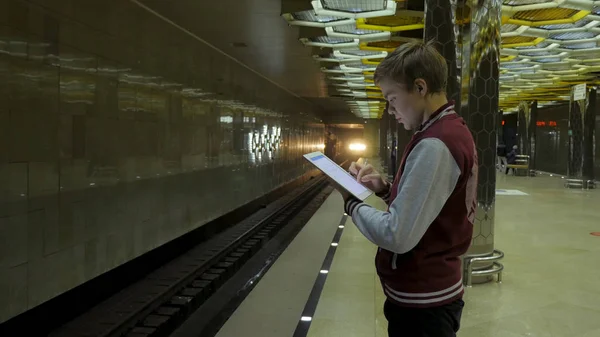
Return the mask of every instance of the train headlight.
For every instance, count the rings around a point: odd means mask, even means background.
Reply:
[[[349,145],[349,149],[352,151],[362,151],[366,150],[366,145],[362,143],[352,143]]]

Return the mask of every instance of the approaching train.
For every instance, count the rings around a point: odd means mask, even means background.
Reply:
[[[325,139],[325,154],[329,157],[337,161],[342,161],[348,159],[352,160],[362,156],[366,153],[367,148],[367,144],[363,136],[363,128],[333,128],[328,130]]]

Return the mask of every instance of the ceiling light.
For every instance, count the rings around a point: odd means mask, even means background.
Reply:
[[[565,43],[564,48],[571,49],[592,49],[597,47],[597,43],[595,42],[583,42],[581,43],[566,44]]]
[[[556,62],[560,62],[561,60],[561,58],[557,57],[550,57],[546,58],[542,58],[535,60],[535,62],[544,63]]]
[[[332,80],[353,81],[364,81],[364,76],[357,76],[351,75],[348,75],[344,76],[333,76],[328,78]]]
[[[292,13],[286,13],[281,16],[291,25],[301,26],[316,27],[322,28],[340,25],[344,25],[351,24],[355,22],[355,20],[351,18],[343,18],[338,16],[326,15],[317,15],[314,10],[308,10]]]
[[[357,28],[355,23],[352,24],[342,25],[341,26],[331,27],[331,30],[337,33],[342,33],[356,35],[365,35],[377,33],[378,33],[382,32],[377,30],[359,29]]]
[[[386,1],[384,0],[320,0],[320,4],[326,9],[338,11],[342,11],[354,13],[357,13],[369,11],[380,11],[385,9]]]
[[[344,38],[325,36],[320,37],[304,38],[300,38],[300,40],[303,44],[307,46],[311,46],[329,48],[349,48],[353,47],[357,48],[360,43],[360,39]]]
[[[389,32],[373,30],[361,29],[357,29],[355,23],[346,25],[333,27],[326,27],[325,29],[328,36],[336,37],[351,38],[357,38],[363,40],[386,40],[391,37],[391,33]]]
[[[583,27],[587,25],[592,20],[583,19],[577,21],[573,23],[563,24],[547,25],[541,26],[538,28],[549,30],[559,30],[566,29]]]
[[[321,15],[330,15],[349,18],[364,18],[395,15],[396,11],[396,1],[378,0],[313,0],[311,3],[316,14]]]
[[[335,57],[332,53],[331,55],[323,57],[319,55],[313,55],[313,57],[316,61],[321,62],[332,62],[337,63],[353,61],[351,59],[345,58]]]
[[[297,20],[314,22],[325,23],[329,23],[331,22],[343,20],[344,19],[336,16],[317,15],[314,10],[304,10],[306,11],[297,12],[292,14],[293,18]]]
[[[590,39],[596,37],[596,34],[591,32],[568,32],[564,33],[552,34],[550,36],[551,39],[560,40],[573,40]]]
[[[327,73],[350,74],[353,73],[362,73],[363,69],[354,69],[346,67],[342,65],[338,67],[328,68],[321,68],[321,71]]]

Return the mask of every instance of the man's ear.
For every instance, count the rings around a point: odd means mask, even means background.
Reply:
[[[427,94],[428,90],[427,84],[423,79],[417,78],[414,83],[415,89],[421,96],[425,96]]]

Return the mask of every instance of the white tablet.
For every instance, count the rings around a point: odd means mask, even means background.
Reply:
[[[320,152],[312,152],[314,153],[305,154],[304,157],[339,185],[361,201],[363,201],[374,193],[368,189],[357,181],[353,176],[338,165],[322,153]]]

